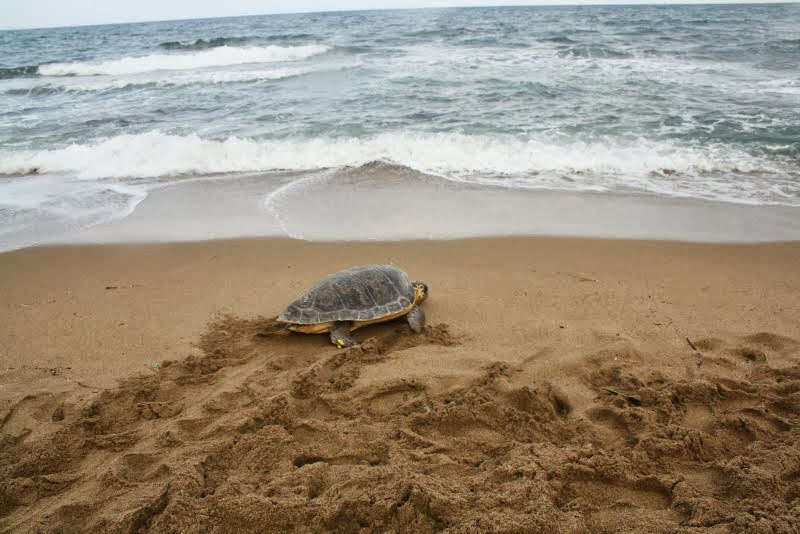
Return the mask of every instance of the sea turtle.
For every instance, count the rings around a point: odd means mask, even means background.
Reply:
[[[412,329],[418,333],[423,329],[425,317],[419,305],[428,297],[428,287],[424,282],[410,280],[404,271],[394,266],[374,264],[349,268],[328,276],[320,281],[295,300],[288,304],[276,320],[286,329],[307,334],[330,333],[331,342],[339,348],[353,346],[358,344],[350,335],[351,331],[367,325],[388,321],[405,315]]]

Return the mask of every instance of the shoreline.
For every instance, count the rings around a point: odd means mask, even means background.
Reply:
[[[127,216],[85,227],[55,220],[5,234],[0,241],[0,249],[11,250],[33,245],[181,242],[249,238],[295,238],[312,242],[440,240],[518,236],[620,239],[646,239],[695,242],[779,242],[800,240],[800,207],[777,205],[753,205],[635,193],[559,192],[470,185],[416,173],[403,168],[384,165],[377,176],[374,169],[347,169],[326,173],[281,173],[189,179],[151,189]]]

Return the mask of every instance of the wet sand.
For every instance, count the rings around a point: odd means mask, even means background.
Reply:
[[[751,205],[631,193],[546,191],[472,185],[451,181],[383,163],[362,168],[309,174],[287,173],[183,180],[151,191],[128,217],[61,235],[51,233],[35,242],[52,244],[75,243],[167,242],[258,237],[289,237],[313,241],[389,241],[423,239],[456,239],[501,236],[545,236],[672,240],[703,242],[771,242],[800,240],[800,207],[772,205]]]
[[[523,237],[434,242],[312,243],[272,238],[173,244],[43,247],[0,254],[0,531],[255,531],[648,532],[789,532],[800,523],[800,266],[800,243],[734,245]],[[373,262],[395,263],[431,287],[425,332],[415,336],[403,321],[358,330],[361,347],[337,351],[324,336],[265,337],[257,335],[285,302],[324,275],[344,267]]]

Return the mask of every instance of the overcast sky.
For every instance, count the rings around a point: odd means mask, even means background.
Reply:
[[[30,28],[144,21],[297,12],[365,9],[435,7],[462,5],[510,5],[641,3],[713,3],[713,0],[698,1],[684,0],[678,2],[651,0],[577,0],[501,1],[485,0],[481,1],[463,0],[296,0],[129,0],[0,0],[0,29],[21,28]]]

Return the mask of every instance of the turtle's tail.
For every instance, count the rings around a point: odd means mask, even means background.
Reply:
[[[278,321],[276,317],[265,321],[261,326],[256,336],[262,337],[277,336],[289,335],[291,331],[288,324]]]

